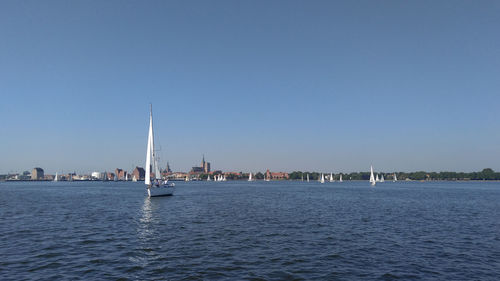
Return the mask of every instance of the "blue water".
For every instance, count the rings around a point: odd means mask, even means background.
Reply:
[[[368,182],[320,183],[286,182],[179,182],[175,196],[147,199],[143,183],[75,182],[16,183],[2,182],[0,186],[0,280],[38,279],[43,280],[135,279],[238,280],[244,279],[259,280],[494,280],[500,279],[500,183],[476,182],[384,183],[370,189]]]

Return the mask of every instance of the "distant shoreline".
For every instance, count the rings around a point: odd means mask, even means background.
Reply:
[[[490,180],[486,179],[482,180],[469,180],[459,179],[455,180],[443,179],[444,180],[436,179],[432,179],[430,180],[401,180],[395,181],[399,183],[404,182],[500,182],[500,180],[496,179]],[[114,181],[92,180],[76,180],[68,181],[64,180],[60,180],[56,182],[111,182],[135,182],[133,181],[126,181],[122,180]],[[6,180],[0,180],[0,182],[55,182],[52,180],[15,180],[10,179]],[[287,181],[294,182],[307,182],[306,180],[286,179],[277,179],[275,180],[271,180],[268,182],[283,182]],[[360,180],[356,179],[352,180],[347,179],[342,182],[368,182],[368,180]],[[239,181],[244,182],[249,180],[246,179],[229,179],[226,181]],[[183,182],[186,180],[180,179],[168,179],[171,181]],[[196,182],[206,182],[206,180],[189,180]],[[393,180],[388,180],[380,183],[393,183]],[[337,180],[325,183],[342,183]],[[254,182],[262,182],[265,180],[258,179]],[[308,182],[316,182],[319,180],[311,180]],[[144,182],[144,180],[139,181],[135,181],[138,183]]]

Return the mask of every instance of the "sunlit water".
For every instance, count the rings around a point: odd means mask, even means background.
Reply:
[[[147,199],[144,184],[103,182],[11,183],[0,183],[0,280],[38,279],[43,280],[136,279],[238,280],[242,279],[265,280],[317,279],[322,280],[409,280],[498,280],[500,275],[500,183],[466,182],[441,182],[427,183],[389,182],[370,188],[367,182],[320,183],[314,182],[232,182],[214,183],[200,182],[178,183],[175,196]]]

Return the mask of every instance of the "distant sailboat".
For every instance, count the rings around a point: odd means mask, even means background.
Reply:
[[[125,181],[128,181],[128,172],[125,177]]]
[[[325,174],[321,174],[321,176],[320,183],[324,183],[325,182],[324,175]]]
[[[153,118],[152,115],[152,105],[150,105],[150,120],[148,137],[147,150],[145,178],[145,182],[144,182],[147,186],[148,197],[167,196],[173,195],[175,189],[173,184],[169,184],[167,180],[162,183],[161,175],[157,161],[154,148]],[[155,178],[151,179],[151,168],[154,172],[154,177]]]
[[[380,182],[379,175],[378,173],[376,176],[376,177],[375,181],[378,182]]]
[[[227,179],[226,180],[226,175],[224,175],[222,179],[222,181],[226,181]]]
[[[253,181],[252,177],[252,173],[250,171],[248,181]]]
[[[393,175],[393,182],[397,182],[397,177],[395,172]]]
[[[57,182],[58,180],[58,175],[57,171],[54,178],[54,182]]]
[[[185,179],[186,182],[190,181],[189,176],[186,176]]]
[[[207,180],[207,181],[211,181],[210,175],[208,175]]]
[[[329,182],[334,182],[333,174],[331,172]]]
[[[370,172],[371,170],[370,175],[370,182],[372,186],[375,186],[376,182],[373,171],[373,167],[371,165]]]
[[[302,173],[301,177],[301,181],[304,181],[304,178]]]
[[[383,175],[382,173],[380,180],[380,182],[385,182],[385,180]]]
[[[342,178],[342,174],[339,175],[340,179],[339,177],[339,182],[343,182]]]
[[[309,182],[309,174],[307,174],[307,182]]]

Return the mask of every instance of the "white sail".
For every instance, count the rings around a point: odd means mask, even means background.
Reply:
[[[321,176],[320,183],[324,183],[325,182],[324,175],[325,174],[321,174]]]
[[[253,181],[252,177],[252,173],[250,171],[249,176],[248,182],[249,181]]]
[[[343,182],[342,178],[342,174],[339,175],[340,179],[339,177],[339,182]]]
[[[152,109],[152,105],[150,108],[150,121],[148,137],[147,154],[146,161],[145,182],[146,186],[151,184],[151,173],[154,173],[154,177],[153,180],[160,179],[161,179],[161,174],[159,170],[159,167],[156,155],[155,154],[154,141],[153,124]]]
[[[396,182],[397,181],[397,177],[395,172],[393,176],[393,181]]]
[[[379,175],[378,173],[376,176],[376,177],[375,181],[378,182],[380,182]]]
[[[330,182],[334,182],[333,174],[331,172],[330,176],[329,182],[330,180]]]
[[[373,171],[373,167],[371,165],[370,172],[371,170],[370,175],[370,182],[373,187],[376,183],[376,182]]]
[[[125,177],[125,181],[128,181],[128,172]]]
[[[152,150],[154,149],[153,138],[153,127],[152,112],[152,108],[151,106],[150,113],[150,122],[148,135],[147,150],[146,164],[145,171],[145,182],[146,186],[151,184],[151,180],[150,176],[151,172],[152,156]]]
[[[383,175],[382,173],[380,180],[380,182],[385,182],[385,180]]]
[[[57,182],[58,180],[58,174],[56,171],[56,174],[54,178],[54,182]]]
[[[207,180],[207,181],[211,181],[210,175],[208,175]]]
[[[307,174],[307,182],[309,182],[309,174]]]

